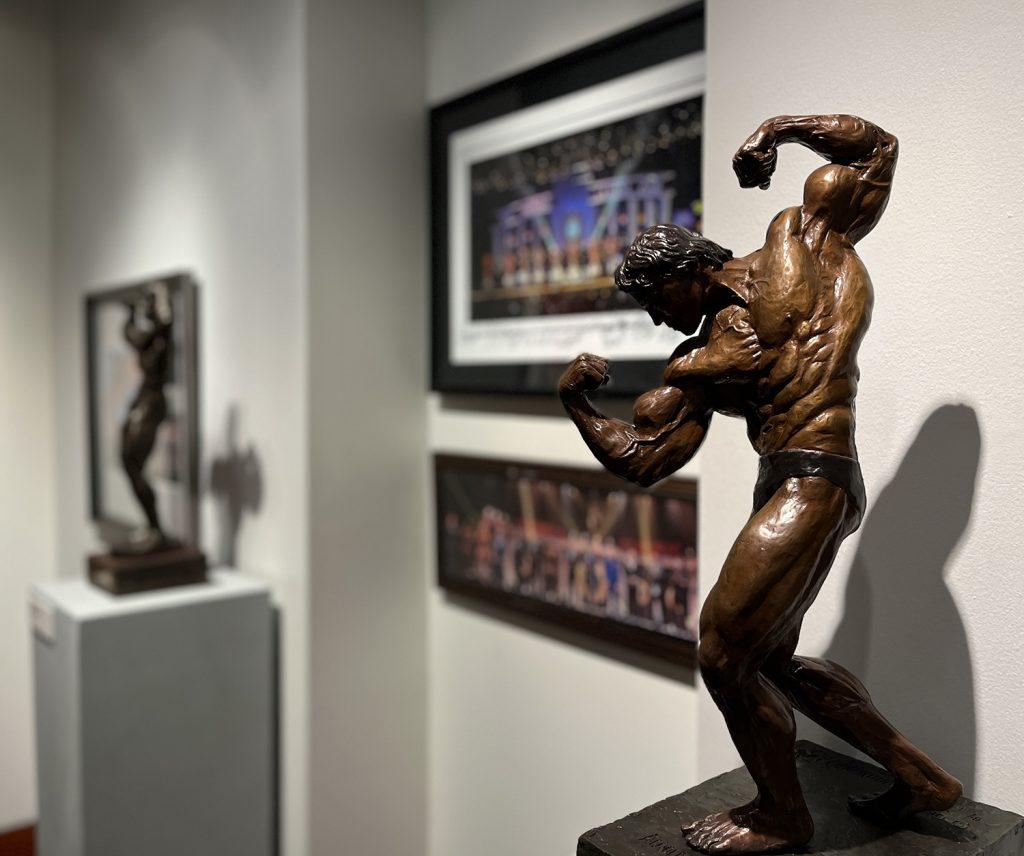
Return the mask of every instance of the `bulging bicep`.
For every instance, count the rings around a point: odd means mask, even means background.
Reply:
[[[813,171],[805,183],[802,210],[804,222],[823,222],[830,230],[847,236],[852,242],[856,242],[866,235],[879,220],[887,204],[891,188],[892,172],[872,162],[866,165],[827,164]]]
[[[699,417],[706,409],[706,395],[698,384],[684,386],[664,386],[650,391],[638,398],[634,407],[634,427],[641,436],[650,437],[659,436],[676,429],[686,422]]]
[[[680,389],[670,386],[666,386],[649,391],[638,398],[634,406],[634,424],[637,429],[646,430],[657,429],[664,426],[677,416],[682,404],[683,393]]]
[[[836,164],[827,164],[816,169],[809,175],[805,183],[802,209],[805,217],[814,220],[827,220],[831,228],[844,232],[843,226],[849,218],[850,209],[853,204],[854,190],[857,183],[857,173],[852,167]]]

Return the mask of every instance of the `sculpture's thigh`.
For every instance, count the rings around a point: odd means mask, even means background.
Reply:
[[[846,492],[825,479],[807,477],[788,479],[765,505],[749,519],[730,551],[719,578],[705,602],[700,621],[701,644],[708,643],[742,659],[743,669],[758,668],[779,646],[795,647],[795,638],[804,614],[815,598],[848,529],[849,501]]]

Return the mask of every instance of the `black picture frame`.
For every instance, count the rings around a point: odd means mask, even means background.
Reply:
[[[128,346],[123,342],[117,342],[101,321],[101,312],[136,301],[159,282],[165,285],[174,310],[174,349],[171,384],[174,388],[169,417],[174,419],[180,435],[174,458],[174,481],[179,487],[175,490],[180,507],[173,510],[174,527],[167,533],[188,545],[198,546],[200,539],[200,465],[198,347],[199,308],[197,283],[188,272],[173,272],[85,294],[86,353],[89,467],[90,515],[105,542],[120,543],[138,522],[112,508],[104,489],[103,467],[112,441],[103,430],[115,417],[102,411],[110,403],[104,399],[103,361],[109,349]],[[172,517],[168,509],[161,508],[162,517]]]
[[[432,287],[432,342],[431,389],[451,393],[494,393],[508,395],[552,395],[565,363],[487,364],[455,365],[450,361],[449,296],[450,207],[448,195],[449,179],[449,141],[452,133],[504,115],[704,49],[704,3],[698,1],[431,109],[429,117]],[[633,396],[658,384],[664,365],[663,360],[615,360],[612,383],[600,393],[613,397]]]
[[[453,545],[451,483],[445,479],[481,476],[499,477],[509,489],[513,481],[523,478],[572,485],[592,497],[598,494],[626,493],[629,497],[649,496],[657,503],[666,500],[681,500],[692,505],[693,522],[692,545],[698,563],[696,524],[698,496],[697,481],[672,477],[647,490],[618,479],[603,470],[450,454],[435,454],[434,459],[436,549],[436,582],[442,589],[458,595],[536,618],[548,623],[669,661],[675,665],[693,668],[696,662],[697,570],[695,562],[690,571],[692,575],[686,633],[668,632],[670,622],[609,616],[572,605],[559,596],[535,591],[525,593],[501,581],[484,582],[471,578],[457,567],[459,558],[452,555]],[[621,574],[624,590],[627,572],[623,564]],[[687,538],[680,537],[685,547],[692,544]]]

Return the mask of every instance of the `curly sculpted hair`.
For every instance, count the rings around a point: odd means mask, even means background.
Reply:
[[[669,278],[682,279],[690,278],[702,268],[720,269],[726,261],[732,258],[731,251],[684,227],[670,224],[652,226],[639,234],[627,251],[624,258],[615,275],[616,284],[623,292],[635,296]]]

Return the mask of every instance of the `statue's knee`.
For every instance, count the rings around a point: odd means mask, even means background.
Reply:
[[[797,673],[799,669],[798,658],[788,656],[770,657],[761,667],[761,671],[767,678],[780,687],[792,684],[797,678]]]
[[[844,667],[832,661],[801,657],[794,657],[793,662],[793,670],[794,678],[807,685],[825,687],[836,697],[842,696],[857,699],[867,695],[867,691],[861,681],[852,673]]]
[[[719,634],[711,632],[701,637],[698,648],[698,662],[702,677],[709,690],[713,692],[724,690],[739,683],[740,677],[739,659],[729,650],[729,647]]]

